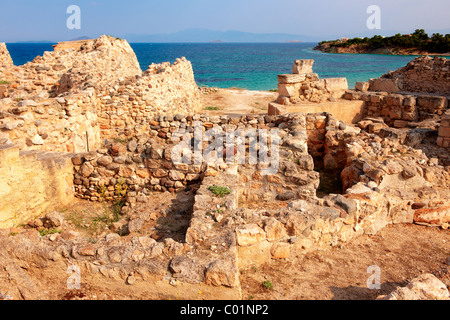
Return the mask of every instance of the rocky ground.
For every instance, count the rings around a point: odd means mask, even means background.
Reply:
[[[274,261],[259,268],[252,268],[240,273],[244,299],[263,300],[373,300],[382,295],[387,295],[399,286],[404,287],[413,279],[425,273],[432,273],[450,289],[450,230],[445,230],[414,225],[393,225],[387,227],[375,236],[363,236],[355,239],[345,246],[326,251],[314,252],[298,258],[294,258],[287,261]],[[381,270],[381,290],[371,290],[367,288],[367,281],[371,274],[367,274],[368,267],[373,265],[379,266]],[[266,281],[270,281],[274,289],[269,290],[262,285]]]

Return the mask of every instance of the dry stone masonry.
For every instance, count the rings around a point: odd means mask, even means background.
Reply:
[[[444,155],[450,139],[446,61],[439,59],[420,58],[402,70],[370,83],[358,83],[355,90],[348,90],[346,79],[320,79],[312,70],[313,60],[296,60],[292,74],[279,76],[279,105],[272,103],[273,115],[215,116],[200,113],[199,93],[190,62],[181,57],[174,63],[152,64],[146,72],[141,71],[134,52],[126,41],[104,36],[98,39],[59,44],[50,52],[21,67],[13,66],[6,48],[0,44],[0,71],[6,82],[0,101],[0,270],[6,270],[13,281],[9,293],[24,299],[54,299],[66,284],[68,267],[78,267],[83,277],[83,285],[118,296],[151,299],[225,299],[242,299],[240,272],[273,260],[285,260],[315,250],[340,246],[360,235],[374,235],[389,224],[417,224],[448,229],[450,222],[450,168]],[[298,112],[279,114],[275,111],[289,104],[340,99],[345,94],[346,99],[363,101],[363,120],[354,125],[340,120],[330,112]],[[90,207],[114,204],[114,221],[104,215],[91,221],[107,226],[87,236],[89,225],[64,215],[63,208],[75,198]],[[186,162],[175,162],[173,156],[182,143],[186,149],[216,147],[215,154],[223,162],[189,153],[182,155]],[[436,90],[413,87],[413,73],[418,70],[426,76],[436,74]],[[203,139],[207,133],[219,134],[233,132],[233,141],[228,140]],[[428,276],[408,285],[415,293],[421,282],[436,283]],[[386,299],[413,296],[405,289],[399,289]],[[225,161],[241,152],[246,156],[247,162]],[[439,288],[438,296],[432,292],[425,297],[447,297],[449,292]],[[261,161],[255,164],[248,161],[254,150]],[[268,172],[272,159],[276,159],[275,171]],[[278,133],[279,145],[270,135]]]
[[[292,74],[283,74],[278,76],[278,90],[279,96],[275,103],[269,105],[269,108],[275,108],[279,105],[286,105],[295,104],[308,101],[318,103],[329,100],[334,100],[341,97],[348,88],[347,79],[345,78],[333,78],[319,79],[319,76],[315,73],[313,73],[313,68],[314,60],[296,60],[294,65]]]
[[[439,134],[438,140],[437,141],[437,145],[446,148],[450,147],[450,110],[448,110],[443,116],[441,120],[441,122],[438,134]]]
[[[194,78],[191,63],[182,57],[173,64],[152,65],[143,74],[132,48],[126,41],[103,36],[98,39],[85,41],[65,49],[48,52],[23,66],[16,67],[7,63],[0,69],[8,84],[2,86],[4,99],[0,99],[0,139],[11,142],[19,146],[21,150],[40,149],[65,152],[81,152],[97,149],[101,144],[100,136],[105,137],[116,136],[120,134],[128,135],[147,130],[150,118],[157,114],[193,113],[199,109],[199,93]],[[2,55],[2,60],[9,61],[9,55],[6,50]]]

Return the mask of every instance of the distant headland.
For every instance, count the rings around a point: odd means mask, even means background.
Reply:
[[[430,36],[422,29],[418,29],[412,34],[399,34],[389,37],[384,37],[377,35],[371,38],[354,38],[352,39],[344,38],[337,40],[321,42],[313,49],[328,53],[355,53],[378,54],[403,55],[450,55],[450,34],[444,35],[437,33]]]

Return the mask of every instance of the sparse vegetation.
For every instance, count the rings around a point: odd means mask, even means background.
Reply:
[[[217,111],[221,109],[218,107],[208,106],[203,109],[203,110],[212,111]]]
[[[207,189],[210,191],[215,195],[222,198],[231,193],[231,191],[228,187],[218,186],[216,185],[212,185],[214,186],[211,186]]]
[[[55,234],[62,233],[62,231],[57,229],[41,229],[40,228],[39,233],[42,238],[43,236]]]
[[[10,82],[9,81],[1,80],[0,81],[0,85],[10,84]]]
[[[264,281],[262,284],[263,287],[268,290],[273,290],[273,283],[272,285],[271,281]]]

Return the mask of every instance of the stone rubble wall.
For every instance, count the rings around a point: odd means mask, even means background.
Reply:
[[[98,94],[100,100],[99,117],[101,132],[103,137],[115,137],[119,135],[132,136],[151,130],[153,119],[156,115],[171,115],[196,113],[201,111],[200,93],[196,84],[191,63],[184,58],[179,58],[172,66],[170,63],[154,64],[140,76],[128,78]]]
[[[13,61],[10,55],[5,43],[0,43],[0,68],[8,68],[12,66],[13,66]]]
[[[276,103],[282,105],[286,105],[309,101],[310,102],[320,103],[330,99],[341,98],[342,96],[348,88],[347,79],[345,78],[332,78],[320,79],[316,73],[313,73],[312,67],[314,63],[314,60],[296,60],[293,69],[293,74],[283,74],[278,76],[278,88],[279,96]]]
[[[415,94],[398,93],[353,91],[347,91],[343,97],[348,100],[363,100],[365,104],[363,113],[364,117],[381,117],[387,125],[399,128],[404,127],[411,122],[418,122],[430,119],[439,120],[449,107],[448,97],[442,96],[435,96]]]
[[[450,110],[449,110],[442,116],[440,127],[438,133],[439,136],[437,141],[437,145],[443,147],[447,148],[450,147]]]
[[[100,146],[101,138],[96,110],[98,101],[93,91],[86,91],[81,93],[69,95],[64,98],[48,99],[46,95],[34,97],[26,100],[14,101],[10,98],[0,99],[0,144],[15,144],[22,150],[34,150],[68,152],[86,152]]]
[[[73,167],[70,154],[36,151],[19,152],[19,147],[12,145],[0,145],[0,228],[9,228],[33,219],[52,210],[59,210],[73,200]]]
[[[447,95],[450,91],[450,60],[440,57],[436,57],[432,58],[428,56],[416,58],[406,66],[383,76],[379,79],[371,80],[370,91],[382,91],[393,92],[400,91],[439,94]]]
[[[194,138],[194,123],[200,120],[203,132],[215,128],[224,132],[238,130],[247,148],[251,141],[244,136],[252,130],[259,134],[258,129],[265,129],[270,136],[270,129],[277,129],[280,137],[280,149],[281,164],[277,174],[272,176],[263,176],[260,171],[264,168],[245,165],[241,166],[241,185],[248,185],[249,193],[242,189],[240,196],[247,201],[251,196],[254,201],[260,199],[273,200],[278,197],[305,198],[314,194],[319,180],[318,173],[314,172],[314,163],[312,157],[308,154],[305,116],[301,114],[294,117],[250,116],[236,117],[199,115],[189,116],[155,116],[151,122],[151,130],[149,135],[139,135],[128,140],[113,139],[107,142],[104,147],[93,152],[80,154],[74,157],[75,175],[74,183],[76,197],[96,201],[113,200],[118,197],[117,190],[118,185],[126,185],[129,205],[133,205],[140,193],[146,194],[150,191],[167,191],[176,192],[184,190],[189,184],[217,174],[219,170],[227,168],[228,164],[209,163],[203,158],[199,164],[174,164],[172,160],[172,151],[180,141],[180,137],[188,133],[191,140]],[[236,144],[229,146],[224,142],[224,157],[227,147],[235,151],[230,156],[236,155]],[[210,144],[204,142],[202,151]],[[269,151],[271,150],[270,139],[268,137]]]
[[[341,152],[342,145],[348,162],[341,176],[347,187],[344,194],[331,194],[323,198],[314,197],[270,200],[271,206],[248,209],[239,194],[250,187],[239,180],[241,175],[248,176],[246,169],[233,164],[220,167],[205,167],[206,171],[195,199],[191,222],[186,234],[186,244],[167,239],[162,242],[137,234],[127,243],[117,234],[109,234],[94,243],[67,233],[40,237],[36,230],[21,232],[17,235],[0,237],[3,252],[14,258],[0,260],[12,269],[13,264],[34,263],[42,268],[43,277],[29,281],[36,286],[42,278],[66,282],[67,265],[75,264],[81,267],[84,281],[106,280],[121,292],[132,286],[134,292],[157,298],[175,298],[177,290],[183,288],[185,298],[198,296],[198,285],[202,286],[203,297],[241,299],[239,272],[252,266],[259,266],[272,259],[285,259],[314,250],[329,248],[343,244],[360,235],[373,235],[391,223],[411,223],[447,227],[450,222],[450,208],[448,204],[450,180],[450,171],[435,164],[419,151],[402,145],[394,139],[363,133],[357,135],[327,114],[313,115],[292,115],[280,117],[254,116],[238,118],[198,116],[173,119],[169,116],[157,119],[164,122],[186,124],[186,129],[191,120],[203,120],[204,130],[219,125],[248,126],[276,128],[286,132],[282,145],[290,151],[297,151],[294,155],[302,158],[308,145],[308,137],[303,135],[325,125],[325,138],[324,147]],[[149,150],[150,160],[163,161],[175,131],[165,135],[160,134],[161,127],[154,126],[151,148],[146,145],[148,136],[125,143],[116,142],[98,153],[75,155],[72,159],[79,173],[86,171],[89,183],[97,181],[94,171],[101,173],[108,163],[113,164],[112,169],[125,172],[128,166],[135,170],[128,157]],[[215,195],[209,188],[213,186],[227,186],[231,192],[223,197]],[[31,296],[38,295],[38,290],[32,291],[33,286],[28,285],[29,291],[23,291]],[[281,157],[297,165],[297,160]]]
[[[48,150],[66,152],[84,152],[100,148],[101,139],[122,136],[133,136],[150,130],[150,120],[157,114],[190,114],[201,110],[200,95],[195,82],[191,63],[184,58],[179,59],[172,65],[165,63],[151,66],[143,74],[131,46],[125,41],[103,36],[98,39],[84,41],[73,48],[47,52],[22,66],[10,66],[1,70],[10,84],[1,86],[0,111],[0,143],[14,143],[24,150]]]

